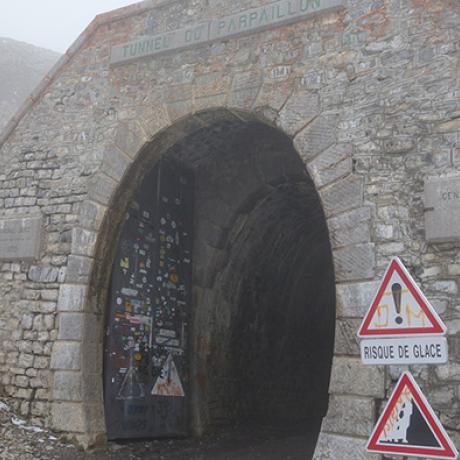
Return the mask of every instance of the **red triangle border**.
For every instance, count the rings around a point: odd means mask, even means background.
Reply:
[[[428,456],[431,458],[446,459],[457,459],[458,453],[455,447],[451,442],[447,434],[429,405],[421,390],[410,373],[406,371],[401,377],[384,411],[380,417],[366,447],[369,452],[377,453],[401,455]],[[437,449],[432,447],[409,446],[397,445],[386,445],[378,444],[378,440],[382,432],[385,425],[397,403],[401,394],[407,385],[412,394],[416,403],[426,419],[430,428],[442,447]]]
[[[363,321],[358,333],[358,337],[362,337],[391,336],[426,335],[445,335],[446,329],[442,322],[432,310],[424,296],[410,276],[398,258],[393,258],[380,285],[377,293]],[[378,330],[370,330],[369,326],[381,300],[391,277],[395,271],[396,271],[430,321],[432,326],[427,328],[415,328],[390,328]]]

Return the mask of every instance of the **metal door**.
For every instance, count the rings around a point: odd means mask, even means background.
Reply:
[[[135,438],[154,438],[172,436],[183,436],[188,434],[188,406],[189,374],[187,358],[188,341],[187,337],[191,300],[192,277],[193,176],[176,162],[169,159],[162,161],[145,179],[126,216],[122,231],[112,272],[109,311],[105,348],[104,379],[106,424],[108,439]]]

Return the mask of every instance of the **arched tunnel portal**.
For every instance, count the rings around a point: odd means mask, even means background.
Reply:
[[[176,363],[172,370],[180,375],[183,394],[168,398],[176,402],[162,409],[176,413],[175,419],[165,414],[167,420],[151,428],[153,437],[161,424],[158,436],[201,434],[236,426],[267,426],[284,431],[304,425],[318,434],[328,401],[328,388],[332,359],[335,322],[335,296],[333,264],[326,221],[315,187],[289,137],[272,127],[258,121],[235,119],[216,122],[185,135],[153,160],[154,142],[143,149],[135,172],[126,180],[139,185],[117,202],[124,210],[116,215],[129,214],[132,204],[152,202],[152,214],[160,212],[157,203],[161,202],[160,181],[168,180],[160,165],[166,165],[170,175],[192,177],[194,185],[183,194],[193,240],[189,247],[192,263],[189,279],[186,311],[182,312],[182,331],[170,332],[170,342],[155,339],[169,327],[155,324],[155,298],[151,302],[152,318],[150,344],[142,345],[141,352],[149,353],[149,347],[161,348],[156,362],[135,377],[145,386],[146,397],[167,400],[169,395],[155,395],[152,386],[164,382],[165,362],[170,354]],[[127,435],[110,435],[110,425],[117,416],[110,408],[129,367],[125,355],[124,374],[115,380],[112,374],[118,372],[111,355],[110,335],[121,333],[113,329],[116,310],[124,309],[125,300],[120,300],[115,273],[120,267],[120,251],[127,225],[120,220],[107,252],[113,265],[107,320],[109,335],[106,341],[105,364],[105,394],[106,416],[109,438],[132,437],[128,429]],[[131,366],[137,367],[135,336],[130,343],[122,343],[119,353],[128,353],[131,346]],[[165,349],[164,343],[182,347],[182,352],[175,354],[174,347]],[[132,304],[128,315],[135,316]]]

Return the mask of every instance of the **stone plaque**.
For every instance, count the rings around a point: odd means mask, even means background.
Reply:
[[[23,217],[25,218],[8,219],[0,220],[0,260],[19,260],[36,259],[40,256],[42,220],[42,217]]]
[[[460,240],[460,175],[444,177],[428,178],[425,183],[425,220],[426,240],[432,242],[439,242]]]
[[[182,49],[217,40],[254,32],[295,22],[307,17],[343,6],[344,0],[279,0],[260,7],[246,10],[236,14],[218,19],[204,22],[184,28],[175,30],[152,36],[145,36],[138,39],[111,47],[111,65],[124,63],[141,58]]]

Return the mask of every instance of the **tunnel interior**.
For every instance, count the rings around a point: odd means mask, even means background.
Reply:
[[[191,402],[192,428],[196,433],[204,433],[229,426],[264,425],[288,427],[304,422],[318,428],[327,408],[329,379],[332,359],[335,323],[335,296],[333,264],[326,222],[315,187],[289,137],[262,122],[223,121],[197,131],[177,144],[167,153],[193,170],[195,175],[193,300],[190,353],[192,398]]]

